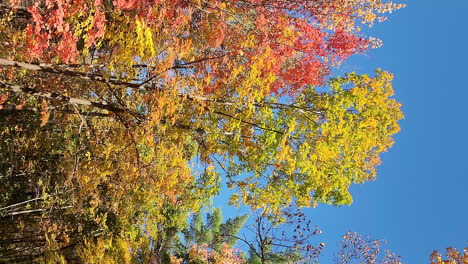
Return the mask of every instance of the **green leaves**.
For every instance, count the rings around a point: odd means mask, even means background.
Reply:
[[[201,212],[195,213],[192,218],[189,228],[183,231],[184,236],[188,249],[194,244],[198,244],[200,245],[205,244],[211,247],[215,250],[221,250],[223,243],[232,248],[239,239],[235,237],[249,217],[246,215],[228,219],[224,224],[222,218],[222,213],[220,208],[215,208],[212,213],[207,214],[207,221],[205,225]]]
[[[398,103],[392,98],[391,77],[389,73],[378,70],[373,78],[366,75],[361,76],[353,74],[330,80],[330,92],[320,92],[312,86],[308,88],[290,103],[277,103],[277,99],[271,96],[265,97],[264,101],[253,104],[256,111],[243,116],[243,111],[231,109],[225,112],[238,112],[236,119],[244,120],[242,126],[253,133],[250,137],[226,138],[227,151],[225,155],[228,160],[234,160],[230,167],[231,175],[240,174],[249,176],[241,176],[237,179],[231,176],[231,184],[237,186],[243,202],[255,208],[263,208],[274,213],[293,201],[302,206],[312,206],[317,202],[337,204],[349,204],[352,200],[348,190],[350,184],[363,182],[374,179],[376,174],[375,168],[380,162],[378,155],[393,145],[392,135],[400,130],[397,121],[403,117]],[[224,118],[225,123],[233,122],[232,118]]]

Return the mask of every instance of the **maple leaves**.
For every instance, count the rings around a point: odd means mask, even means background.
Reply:
[[[329,38],[329,50],[336,54],[337,58],[344,60],[348,58],[352,54],[364,51],[368,47],[369,41],[365,39],[358,37],[347,32],[340,28]]]
[[[74,62],[78,54],[76,47],[77,38],[70,30],[70,24],[65,21],[66,17],[65,10],[69,8],[69,4],[63,1],[60,0],[56,1],[47,1],[46,5],[50,12],[49,14],[45,14],[39,6],[39,2],[29,7],[28,10],[32,17],[33,24],[29,24],[26,30],[26,34],[28,37],[28,51],[31,57],[36,59],[40,57],[47,59],[53,56],[58,56],[59,59],[65,62]],[[58,43],[52,40],[54,39],[58,39]]]
[[[232,70],[231,65],[241,64],[245,68],[254,67],[256,55],[263,57],[262,62],[267,64],[258,68],[263,78],[271,76],[275,78],[269,90],[274,92],[283,91],[294,93],[302,89],[308,84],[317,85],[322,84],[329,72],[329,67],[346,59],[352,54],[361,53],[369,47],[370,39],[358,33],[358,28],[343,26],[354,24],[355,20],[362,20],[370,23],[374,21],[371,14],[389,12],[403,6],[373,0],[347,1],[332,4],[328,1],[316,1],[312,2],[299,0],[286,2],[268,1],[235,1],[231,2],[203,1],[194,3],[180,0],[168,1],[115,1],[106,5],[101,1],[79,1],[72,4],[67,1],[59,0],[43,4],[37,3],[29,8],[32,18],[25,32],[29,40],[27,50],[22,51],[32,59],[47,61],[75,62],[81,55],[97,56],[98,62],[103,61],[111,66],[116,63],[124,63],[129,66],[159,54],[159,60],[166,59],[169,66],[177,60],[185,62],[193,60],[202,53],[206,58],[218,53],[227,54],[220,60],[209,60],[192,65],[203,72],[210,68],[211,82],[205,90],[211,93],[220,89],[218,82],[226,78]],[[152,73],[157,73],[165,69],[157,66]],[[100,51],[96,54],[90,54],[90,50]]]
[[[250,126],[255,136],[247,138],[228,139],[229,145],[238,148],[233,153],[238,161],[230,169],[238,173],[251,173],[251,176],[237,180],[232,177],[231,187],[239,188],[242,202],[257,207],[267,208],[274,211],[282,204],[287,204],[293,201],[293,196],[297,203],[303,206],[310,206],[318,202],[325,202],[335,204],[348,204],[352,201],[347,189],[351,183],[361,183],[375,178],[375,168],[379,163],[378,155],[389,148],[393,142],[390,136],[399,130],[397,121],[402,118],[399,104],[389,97],[393,94],[390,82],[392,75],[378,70],[374,78],[352,74],[345,77],[330,80],[331,92],[319,92],[314,88],[308,88],[290,104],[278,103],[274,97],[264,100],[245,120],[264,120],[258,128]],[[239,124],[248,128],[250,124]]]

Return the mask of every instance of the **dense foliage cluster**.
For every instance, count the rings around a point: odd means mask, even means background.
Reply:
[[[449,247],[450,248],[446,248],[446,253],[444,257],[443,255],[436,250],[434,250],[430,256],[430,263],[433,264],[464,264],[468,263],[468,248],[465,248],[462,252],[455,248]]]

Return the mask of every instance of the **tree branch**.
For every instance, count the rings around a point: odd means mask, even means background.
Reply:
[[[13,92],[18,93],[24,93],[29,94],[33,96],[46,98],[49,99],[54,99],[64,103],[68,103],[72,104],[88,106],[110,111],[116,113],[124,113],[125,110],[108,104],[104,104],[100,103],[92,102],[86,99],[77,98],[65,96],[54,92],[53,93],[49,92],[43,92],[33,89],[34,88],[23,87],[19,85],[15,85],[9,84],[1,80],[0,81],[0,87],[5,88]]]

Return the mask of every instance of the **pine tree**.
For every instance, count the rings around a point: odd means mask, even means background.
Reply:
[[[174,254],[188,261],[188,253],[191,247],[198,245],[206,245],[211,250],[220,252],[223,246],[226,245],[231,248],[234,247],[238,240],[237,235],[248,219],[248,215],[244,215],[229,219],[223,223],[222,212],[220,208],[215,208],[212,213],[208,213],[206,217],[207,221],[204,221],[202,213],[198,212],[193,215],[188,228],[181,231],[183,239],[181,239],[176,251]]]

